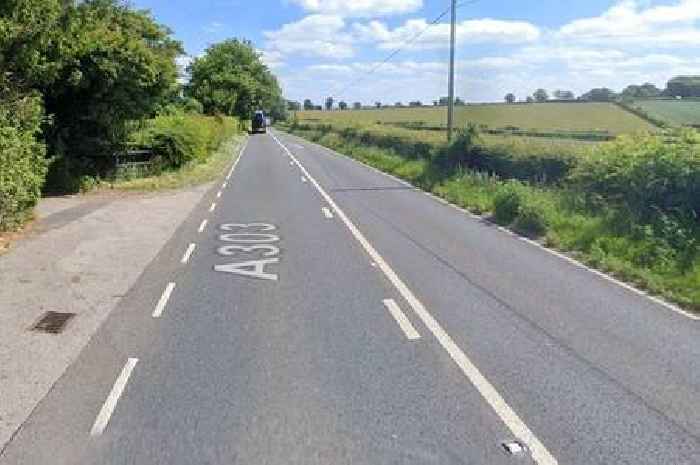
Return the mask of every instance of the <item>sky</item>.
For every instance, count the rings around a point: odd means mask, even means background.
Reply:
[[[130,0],[136,8],[150,10],[158,21],[169,26],[176,38],[182,41],[188,55],[180,60],[183,64],[202,53],[208,45],[233,37],[250,39],[277,76],[288,99],[301,101],[309,98],[319,105],[328,95],[338,100],[368,104],[378,101],[388,104],[418,100],[428,104],[447,93],[449,49],[449,14],[430,28],[428,24],[449,8],[448,0]],[[511,91],[521,100],[541,86],[549,91],[572,90],[578,95],[594,87],[608,87],[619,91],[629,84],[655,83],[661,88],[674,75],[700,74],[700,0],[457,0],[456,94],[469,102],[501,101]],[[404,48],[386,64],[377,66],[397,48]]]

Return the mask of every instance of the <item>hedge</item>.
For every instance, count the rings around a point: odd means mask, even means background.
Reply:
[[[45,145],[37,139],[43,114],[39,98],[34,96],[10,97],[3,95],[0,107],[0,230],[9,230],[20,226],[39,200],[47,169]]]

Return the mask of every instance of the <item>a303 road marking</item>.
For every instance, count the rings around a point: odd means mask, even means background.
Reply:
[[[217,250],[217,254],[222,257],[235,257],[242,256],[245,260],[215,265],[214,270],[218,272],[227,273],[250,278],[274,281],[278,281],[278,274],[269,270],[268,266],[278,264],[280,260],[280,248],[273,244],[280,242],[280,237],[272,232],[278,230],[274,224],[257,222],[255,223],[226,223],[219,226],[221,233],[217,238],[223,243]]]

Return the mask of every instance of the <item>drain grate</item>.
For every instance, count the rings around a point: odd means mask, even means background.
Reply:
[[[73,313],[67,313],[48,311],[32,326],[32,330],[52,334],[59,334],[64,331],[68,323],[77,314]]]

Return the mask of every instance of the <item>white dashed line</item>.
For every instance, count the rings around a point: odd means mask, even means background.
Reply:
[[[326,219],[331,219],[334,217],[333,214],[328,207],[322,207],[322,211]]]
[[[214,201],[210,207],[209,212],[213,212],[216,208],[217,204]]]
[[[308,182],[307,181],[307,180],[303,175],[301,178],[301,182],[304,183]]]
[[[469,358],[435,319],[408,287],[334,201],[289,150],[272,134],[273,139],[286,151],[295,163],[347,227],[351,233],[398,291],[437,340],[484,399],[501,419],[515,437],[527,445],[535,462],[541,465],[557,465],[557,461],[517,414],[509,405]]]
[[[181,260],[181,264],[186,264],[189,260],[196,247],[196,244],[192,243],[190,243],[183,256]]]
[[[198,232],[201,233],[204,231],[208,223],[208,220],[206,219],[204,219],[200,225],[198,229]]]
[[[222,189],[226,189],[228,185],[227,181],[226,183],[225,181],[222,185]]]
[[[173,282],[170,282],[167,286],[162,295],[152,315],[153,318],[159,318],[161,317],[173,291],[177,285]]]
[[[221,198],[222,194],[222,191],[219,191],[216,195],[216,196],[218,199]]]
[[[402,311],[399,307],[397,303],[392,299],[386,299],[382,301],[398,324],[401,329],[409,340],[415,340],[420,338],[420,334],[416,330],[410,321]]]
[[[138,358],[129,358],[126,363],[116,381],[96,418],[90,433],[92,437],[100,436],[104,431],[116,407],[117,403],[123,392],[134,368],[138,362]]]

